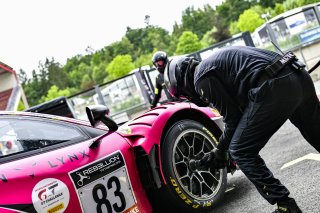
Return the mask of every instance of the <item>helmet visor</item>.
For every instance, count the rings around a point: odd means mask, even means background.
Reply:
[[[158,68],[161,67],[165,67],[165,62],[162,60],[157,61],[155,62],[155,66]]]

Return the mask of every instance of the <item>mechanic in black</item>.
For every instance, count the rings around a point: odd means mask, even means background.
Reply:
[[[155,95],[153,99],[151,104],[151,108],[157,107],[156,106],[159,101],[161,97],[162,89],[163,89],[165,93],[168,100],[168,101],[172,101],[177,100],[171,96],[166,87],[164,82],[164,78],[163,73],[164,75],[164,70],[168,61],[168,59],[167,54],[163,51],[156,51],[152,58],[152,62],[156,68],[159,72],[159,73],[156,78],[156,82]]]
[[[303,66],[296,66],[297,61],[293,53],[283,56],[271,51],[250,47],[239,46],[223,48],[214,53],[208,58],[200,62],[192,58],[186,57],[175,58],[168,62],[165,72],[165,81],[170,92],[176,96],[184,96],[201,107],[211,103],[224,116],[225,128],[216,149],[212,152],[214,156],[212,164],[215,169],[224,168],[228,161],[228,152],[251,182],[255,185],[259,193],[272,205],[277,203],[278,207],[275,212],[297,213],[301,212],[294,199],[289,197],[289,191],[279,180],[275,178],[259,154],[260,150],[264,147],[273,134],[289,119],[300,131],[306,140],[319,152],[320,148],[320,104],[311,78]]]

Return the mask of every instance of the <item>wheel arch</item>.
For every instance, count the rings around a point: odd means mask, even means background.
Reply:
[[[139,135],[133,134],[128,137],[131,141],[136,154],[137,158],[142,158],[144,162],[149,162],[141,171],[145,177],[143,179],[147,181],[143,181],[145,185],[152,187],[160,188],[164,184],[166,184],[162,169],[161,150],[161,145],[163,142],[166,134],[173,124],[181,120],[190,119],[198,122],[204,125],[209,131],[218,135],[222,134],[222,128],[219,122],[221,122],[222,118],[217,116],[214,118],[215,114],[211,112],[213,116],[211,118],[209,113],[204,110],[205,109],[197,108],[184,107],[174,111],[170,110],[160,114],[152,123],[152,130],[148,129],[151,128],[147,125],[139,127],[141,131]],[[148,133],[146,135],[142,135],[142,131]],[[148,130],[143,131],[141,127],[146,128]],[[145,173],[148,171],[149,174]]]
[[[160,142],[160,146],[164,139],[166,133],[172,125],[178,121],[187,119],[196,121],[204,125],[210,131],[214,133],[217,133],[219,137],[222,133],[222,130],[220,126],[202,112],[192,108],[191,109],[187,109],[181,110],[172,115],[168,121],[167,122],[164,128],[162,133]]]

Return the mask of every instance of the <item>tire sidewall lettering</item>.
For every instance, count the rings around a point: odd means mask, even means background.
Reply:
[[[209,135],[210,137],[214,142],[217,146],[218,145],[218,141],[217,140],[215,136],[214,138],[214,136],[207,128],[203,127],[202,126],[202,130],[203,130],[207,133],[208,137]]]
[[[192,206],[192,208],[197,208],[201,206],[204,207],[208,207],[212,206],[212,202],[214,201],[206,201],[202,202],[200,201],[194,200],[194,202],[190,199],[189,199],[187,195],[184,194],[182,189],[181,189],[177,183],[177,182],[174,178],[170,177],[170,182],[172,185],[174,190],[178,195],[187,205]]]

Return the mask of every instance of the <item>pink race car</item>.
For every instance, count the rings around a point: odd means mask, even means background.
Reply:
[[[0,112],[0,212],[44,212],[48,213],[67,212],[75,213],[80,212],[124,212],[129,213],[162,211],[167,210],[171,212],[199,212],[210,211],[222,197],[226,189],[227,173],[235,170],[232,165],[223,170],[212,170],[204,166],[195,169],[190,166],[190,161],[199,159],[215,147],[223,126],[220,115],[209,108],[200,108],[190,103],[168,103],[153,109],[119,127],[106,115],[108,110],[103,106],[93,106],[85,108],[90,122],[62,117],[42,114],[22,112]],[[100,125],[102,121],[107,127]]]

